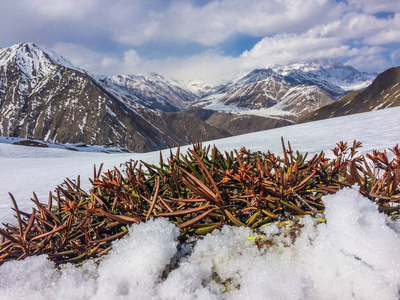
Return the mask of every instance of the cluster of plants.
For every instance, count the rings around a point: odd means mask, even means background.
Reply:
[[[68,179],[49,196],[47,205],[38,201],[35,193],[32,200],[35,206],[30,213],[20,211],[14,197],[10,194],[18,225],[3,224],[4,228],[0,228],[0,264],[10,260],[22,259],[32,255],[45,254],[57,264],[82,262],[89,258],[101,257],[112,248],[112,241],[121,238],[128,233],[127,225],[143,222],[155,217],[164,217],[181,229],[181,239],[191,235],[202,235],[224,225],[246,226],[255,229],[272,222],[290,220],[299,216],[315,215],[324,211],[323,195],[335,193],[343,187],[358,184],[361,193],[377,204],[381,212],[398,215],[400,208],[400,192],[399,188],[400,172],[400,150],[398,146],[390,149],[391,153],[375,151],[365,156],[358,154],[357,150],[362,144],[356,141],[351,145],[341,142],[333,149],[334,159],[326,158],[324,152],[307,159],[308,155],[292,151],[290,143],[286,146],[282,139],[283,157],[271,153],[252,152],[244,147],[237,151],[223,153],[215,147],[195,145],[184,155],[178,151],[165,160],[160,153],[160,163],[156,165],[135,161],[126,162],[121,169],[115,168],[103,173],[95,167],[90,191],[86,191],[81,188],[79,176],[76,181]]]

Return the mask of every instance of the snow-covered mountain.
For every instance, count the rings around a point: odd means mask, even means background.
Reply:
[[[299,116],[321,106],[333,102],[333,99],[325,92],[316,86],[298,85],[292,86],[281,76],[269,69],[263,70],[255,70],[245,76],[236,82],[222,88],[217,91],[202,98],[193,105],[202,108],[216,110],[268,116],[279,115],[290,115],[295,119]],[[270,108],[274,108],[275,114],[272,111],[264,110]]]
[[[272,70],[273,69],[267,68],[269,69],[256,69],[247,74],[246,74],[242,77],[240,77],[231,84],[231,85],[238,86],[244,86],[248,84],[259,82],[268,79],[273,79],[276,81],[284,82],[285,79],[279,74]]]
[[[351,89],[365,86],[374,78],[375,74],[362,73],[351,67],[335,63],[315,61],[255,70],[219,86],[212,87],[200,81],[183,82],[166,78],[158,74],[128,75],[118,75],[99,79],[79,68],[52,50],[34,44],[24,43],[0,50],[0,135],[47,140],[63,143],[112,144],[136,151],[144,151],[215,138],[230,134],[239,134],[289,125],[324,106],[332,103]]]
[[[326,91],[331,90],[334,96],[342,96],[344,91],[358,90],[367,87],[375,79],[378,74],[374,73],[361,72],[350,66],[339,63],[327,61],[311,61],[307,62],[303,62],[285,65],[276,65],[272,67],[273,70],[283,76],[291,78],[299,83],[306,84],[314,84],[326,90]]]
[[[16,64],[27,79],[41,78],[48,74],[56,65],[62,65],[71,69],[74,69],[78,71],[84,72],[83,70],[76,67],[69,61],[54,51],[46,47],[37,45],[32,43],[24,43],[20,44],[17,44],[7,48],[0,49],[0,65],[4,66],[8,65],[12,62],[15,62]]]
[[[326,61],[313,61],[286,65],[276,65],[270,68],[253,70],[249,73],[223,85],[214,88],[206,95],[191,105],[186,111],[213,125],[221,127],[232,134],[243,133],[289,125],[301,119],[324,106],[331,104],[352,90],[368,86],[377,75],[361,72],[350,66]]]
[[[70,62],[55,52],[42,46],[38,46],[34,44],[26,43],[20,44],[14,45],[8,48],[0,49],[0,65],[1,69],[0,76],[0,93],[5,93],[8,87],[13,86],[13,93],[17,92],[21,95],[27,95],[38,86],[42,79],[54,72],[60,65],[73,70],[84,72],[76,67]],[[18,76],[18,82],[7,80],[7,73],[15,73],[17,70]]]
[[[168,114],[146,108],[111,89],[88,73],[74,66],[68,61],[52,51],[34,44],[24,43],[0,50],[0,135],[7,136],[13,136],[65,143],[72,143],[83,142],[89,144],[105,145],[110,143],[136,151],[146,151],[160,149],[201,140],[205,140],[220,137],[226,135],[221,130],[203,122],[192,116],[184,114],[177,115],[172,113]]]
[[[199,98],[203,97],[204,95],[208,94],[214,90],[215,88],[216,87],[212,85],[205,82],[201,80],[192,80],[184,82],[183,83],[185,87]]]
[[[312,112],[303,118],[301,122],[318,120],[335,117],[381,109],[397,106],[400,106],[400,65],[387,70],[378,75],[371,85],[364,89],[347,94],[338,101]]]
[[[334,102],[334,98],[328,93],[316,85],[294,84],[287,80],[285,76],[279,74],[271,69],[257,69],[234,81],[220,87],[192,104],[186,111],[212,124],[223,128],[232,134],[243,133],[273,128],[288,125],[296,121],[311,112],[323,106]]]
[[[199,97],[195,94],[184,85],[176,80],[166,78],[156,73],[148,73],[150,74],[134,75],[118,75],[102,78],[101,81],[110,88],[115,90],[115,92],[144,106],[166,112],[176,112],[181,110],[188,106],[188,105]]]

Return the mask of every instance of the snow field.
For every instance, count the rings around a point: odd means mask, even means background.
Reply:
[[[88,177],[93,177],[93,165],[99,166],[104,163],[103,171],[114,168],[131,159],[154,163],[159,163],[159,152],[119,154],[87,153],[45,148],[35,148],[11,145],[0,142],[0,222],[12,222],[11,210],[7,209],[12,207],[8,192],[12,193],[21,207],[30,211],[30,200],[33,190],[42,202],[47,202],[48,193],[67,178],[75,179],[80,175],[83,189],[90,188]],[[281,137],[290,142],[293,150],[297,150],[304,153],[309,151],[309,156],[324,150],[328,156],[332,156],[331,149],[341,140],[351,143],[356,139],[362,142],[364,146],[360,149],[361,153],[369,152],[373,149],[384,150],[395,146],[400,140],[400,125],[397,118],[400,113],[400,107],[330,119],[247,134],[202,143],[205,145],[215,145],[222,151],[231,151],[244,146],[252,151],[269,151],[282,155]],[[162,151],[164,158],[169,156],[169,149]],[[183,146],[181,150],[183,154],[190,146]]]
[[[163,218],[130,227],[130,235],[115,243],[113,250],[97,264],[90,261],[79,267],[64,264],[58,271],[45,256],[31,257],[21,261],[8,262],[0,266],[0,299],[221,299],[398,299],[400,294],[400,225],[378,212],[376,206],[357,192],[357,187],[340,190],[337,194],[324,197],[326,224],[317,224],[309,217],[302,218],[301,233],[290,247],[286,247],[291,241],[281,235],[276,235],[280,230],[276,225],[266,226],[262,232],[277,245],[259,249],[249,237],[255,234],[248,229],[226,226],[207,235],[194,246],[188,245],[178,251],[177,245],[178,229]],[[30,211],[29,197],[34,190],[42,201],[47,201],[47,193],[67,177],[74,178],[81,173],[84,189],[89,187],[88,177],[92,176],[93,164],[105,163],[105,170],[131,159],[139,159],[155,164],[159,159],[159,152],[139,154],[116,154],[80,153],[54,149],[31,148],[0,143],[0,221],[5,222],[12,219],[11,203],[6,192],[13,192],[21,208]],[[393,146],[400,140],[399,107],[384,110],[304,124],[244,135],[202,144],[214,144],[222,150],[238,149],[244,145],[253,151],[267,151],[281,153],[280,136],[290,141],[293,149],[313,154],[322,150],[329,151],[340,140],[352,142],[353,138],[363,142],[362,152],[369,152],[373,149],[383,150]],[[178,259],[178,264],[171,266]]]

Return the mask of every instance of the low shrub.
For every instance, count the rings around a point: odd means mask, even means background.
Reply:
[[[181,229],[181,238],[191,235],[203,235],[226,224],[256,229],[270,222],[290,220],[300,216],[309,215],[316,216],[324,211],[323,195],[335,193],[343,187],[358,184],[361,193],[377,204],[381,212],[397,216],[399,211],[400,150],[398,146],[390,149],[391,153],[375,151],[366,155],[357,155],[362,143],[354,141],[351,146],[340,141],[333,150],[334,159],[326,158],[324,152],[307,159],[308,155],[292,151],[290,143],[286,146],[282,138],[283,157],[271,153],[252,152],[244,147],[237,151],[223,153],[215,147],[195,145],[183,156],[179,149],[166,160],[161,155],[158,166],[136,161],[126,162],[121,170],[116,168],[103,173],[95,167],[90,191],[85,191],[81,188],[79,176],[76,181],[68,179],[49,194],[48,204],[40,203],[35,194],[32,200],[35,206],[30,213],[20,211],[14,197],[10,194],[16,215],[17,225],[5,224],[0,230],[0,264],[10,260],[21,259],[31,255],[45,254],[57,264],[82,262],[89,258],[101,257],[112,248],[112,241],[121,238],[128,233],[126,226],[158,217],[164,217]]]

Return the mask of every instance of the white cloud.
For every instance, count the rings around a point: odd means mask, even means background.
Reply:
[[[208,51],[195,55],[183,57],[169,57],[162,59],[145,59],[141,57],[135,56],[133,60],[127,58],[133,50],[131,50],[124,54],[125,59],[120,62],[119,73],[132,74],[152,72],[155,72],[167,77],[186,80],[196,79],[200,79],[206,82],[216,83],[222,80],[228,80],[235,74],[239,72],[245,67],[239,58],[235,58],[213,51]]]
[[[343,42],[350,39],[364,39],[364,42],[368,43],[371,37],[378,36],[386,32],[400,29],[400,14],[396,14],[393,18],[384,19],[380,19],[372,15],[369,15],[357,12],[347,12],[340,19],[330,22],[321,24],[309,30],[309,33],[313,33],[315,35],[319,35],[327,37],[339,37]],[[399,36],[396,40],[400,40]],[[376,45],[380,43],[372,43]]]
[[[373,36],[369,37],[365,39],[365,42],[372,45],[379,45],[393,43],[399,43],[400,41],[400,29],[389,29]]]
[[[400,49],[397,49],[393,51],[390,54],[391,62],[395,64],[400,65]]]
[[[182,58],[171,58],[164,60],[156,60],[149,63],[155,67],[159,66],[162,73],[170,77],[187,80],[196,79],[200,79],[206,82],[218,83],[222,80],[229,80],[238,73],[244,70],[245,67],[240,59],[227,56],[221,54],[213,51],[207,51],[200,54]],[[156,71],[159,68],[155,68]]]
[[[129,66],[133,66],[134,67],[138,65],[142,60],[138,53],[133,49],[129,50],[124,53],[124,63]]]
[[[350,65],[356,68],[357,69],[365,71],[374,72],[377,70],[383,70],[388,68],[389,66],[387,60],[381,55],[365,55],[360,56],[356,56],[352,58],[345,62],[345,64]]]
[[[378,1],[374,0],[348,0],[349,4],[353,6],[357,9],[361,9],[363,12],[371,14],[382,12],[395,12],[400,13],[400,2],[397,0],[383,0]]]
[[[400,43],[400,13],[391,18],[392,19],[384,20],[385,23],[384,26],[381,26],[379,31],[376,31],[365,37],[364,42],[371,45],[380,45],[392,43]]]
[[[133,11],[128,7],[123,8],[114,3],[113,12],[117,11],[121,18],[113,18],[111,24],[114,37],[120,42],[136,46],[150,41],[169,40],[181,40],[195,42],[207,46],[215,46],[225,41],[235,34],[248,34],[263,37],[271,34],[282,33],[287,31],[300,32],[311,28],[322,21],[333,20],[338,17],[344,8],[343,4],[335,4],[331,1],[325,0],[314,1],[310,0],[299,1],[293,0],[285,0],[281,1],[275,0],[268,1],[250,0],[246,1],[238,0],[230,0],[212,1],[205,5],[200,7],[188,1],[177,0],[172,2],[165,11],[156,11],[151,7],[135,4],[137,10]],[[131,18],[124,18],[126,11],[132,12]],[[125,13],[120,10],[124,9]]]
[[[235,74],[245,70],[251,70],[245,65],[243,60],[224,55],[215,51],[208,51],[195,55],[183,57],[169,57],[162,59],[146,59],[142,57],[133,49],[126,51],[121,59],[114,58],[104,53],[96,52],[82,46],[74,44],[61,43],[54,46],[53,49],[58,52],[77,66],[94,74],[104,76],[120,74],[134,74],[155,72],[168,77],[187,80],[196,79],[201,79],[207,82],[215,83],[221,80],[228,80]]]
[[[383,55],[385,48],[378,46],[361,45],[360,47],[351,46],[346,44],[345,40],[338,36],[327,37],[315,30],[310,30],[309,32],[300,35],[292,34],[285,34],[264,38],[249,51],[245,51],[241,56],[245,65],[255,68],[275,64],[282,64],[302,61],[323,59],[334,60],[340,59],[342,60],[347,58],[347,64],[352,64],[359,69],[369,71],[383,70],[390,65]]]
[[[56,51],[73,63],[76,66],[95,74],[109,74],[114,72],[118,70],[120,62],[115,58],[109,56],[103,53],[100,53],[89,49],[81,45],[70,43],[59,43],[51,47]]]
[[[316,36],[310,33],[301,35],[291,34],[283,34],[272,37],[264,38],[249,51],[245,51],[241,57],[256,64],[260,64],[264,60],[264,65],[278,63],[288,63],[301,60],[326,59],[330,59],[345,56],[350,47],[346,45],[342,45],[340,39],[335,37],[326,37]]]
[[[283,34],[263,39],[250,50],[244,52],[240,57],[232,57],[220,52],[210,50],[194,55],[182,57],[169,57],[161,59],[147,59],[141,56],[133,49],[126,51],[121,59],[112,58],[103,53],[98,53],[80,46],[71,44],[59,44],[54,48],[61,53],[75,64],[95,74],[107,75],[124,74],[133,74],[155,72],[165,76],[184,80],[199,79],[212,83],[217,83],[223,80],[228,80],[244,72],[248,72],[256,68],[263,68],[275,64],[282,64],[308,60],[325,59],[335,60],[347,58],[345,62],[362,70],[370,71],[381,70],[389,66],[382,54],[386,49],[379,46],[350,47],[349,45],[344,45],[338,37],[324,37],[310,32],[301,35],[289,34]]]
[[[87,0],[83,1],[79,0],[30,0],[26,1],[26,5],[34,12],[39,13],[43,17],[51,19],[67,19],[69,20],[80,19],[89,14],[93,8],[95,4],[96,0]]]
[[[24,24],[30,24],[33,19],[38,27],[45,26],[47,30],[52,31],[57,23],[66,21],[77,22],[81,31],[73,33],[77,36],[81,36],[85,30],[109,32],[115,41],[134,46],[141,45],[151,41],[170,40],[195,42],[207,46],[215,46],[225,41],[236,34],[248,34],[262,37],[272,34],[283,33],[288,31],[298,33],[305,31],[322,22],[331,21],[339,17],[345,8],[344,4],[336,3],[331,0],[245,0],[220,0],[208,1],[205,5],[199,6],[196,1],[176,0],[155,0],[151,1],[143,0],[121,1],[95,0],[26,0],[20,1],[2,0],[0,6],[10,17],[11,23],[21,15],[26,16]],[[8,25],[18,27],[23,25],[15,23]],[[65,28],[66,34],[69,28]],[[24,29],[30,31],[29,27]]]
[[[89,0],[83,2],[78,0],[33,0],[21,2],[9,0],[1,0],[0,11],[7,12],[0,19],[2,30],[2,46],[9,46],[8,41],[18,42],[29,41],[50,46],[54,48],[78,66],[100,75],[104,74],[156,72],[166,76],[187,79],[201,78],[210,81],[228,77],[240,72],[275,64],[314,59],[326,59],[346,61],[364,69],[375,67],[381,69],[390,64],[390,51],[395,43],[400,42],[400,5],[398,1],[378,1],[352,0],[340,2],[332,0],[213,0],[199,6],[196,1],[178,0],[159,0],[149,1],[141,0],[123,1]],[[223,52],[225,42],[229,43],[237,35],[259,37],[261,41],[237,57],[233,57]],[[160,47],[160,53],[166,44],[165,53],[158,60],[143,52],[146,47]],[[398,13],[387,18],[378,18],[372,14],[384,11]],[[178,45],[190,45],[191,50],[173,51]],[[392,49],[392,62],[399,56]],[[130,48],[121,55],[121,47]],[[103,43],[105,50],[92,50],[99,49]],[[185,55],[172,54],[180,52]]]

